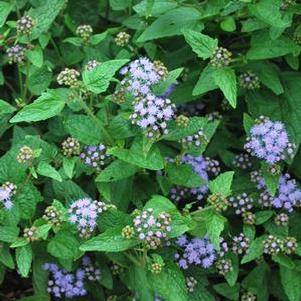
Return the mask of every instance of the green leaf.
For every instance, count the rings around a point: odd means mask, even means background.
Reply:
[[[223,20],[222,21],[220,24],[221,29],[224,31],[228,32],[232,32],[236,30],[236,23],[234,18],[230,16],[227,17]]]
[[[22,277],[27,277],[29,273],[31,266],[33,256],[32,251],[32,249],[30,245],[27,245],[16,249],[16,259],[18,270]]]
[[[219,250],[220,246],[220,235],[224,229],[224,225],[226,221],[226,218],[219,214],[215,213],[213,213],[206,221],[207,234],[210,240],[216,249]]]
[[[240,287],[240,285],[239,284],[235,284],[237,285],[231,287],[226,283],[221,283],[219,284],[213,285],[213,288],[217,293],[230,300],[234,300],[235,301],[239,299]]]
[[[0,262],[4,264],[7,267],[11,269],[14,269],[15,266],[13,258],[11,254],[8,246],[3,244],[0,249]]]
[[[132,248],[138,244],[138,243],[139,242],[134,239],[127,239],[122,236],[121,233],[122,228],[119,227],[113,228],[107,230],[103,233],[91,239],[84,243],[80,246],[80,250],[85,252],[88,251],[93,251],[114,252],[120,252]]]
[[[246,134],[249,134],[251,129],[254,125],[254,121],[248,114],[244,113],[243,116],[243,123]]]
[[[249,262],[255,259],[260,257],[263,253],[263,242],[266,238],[266,235],[265,235],[258,238],[251,242],[248,253],[242,258],[241,263],[242,264],[248,263]]]
[[[108,150],[108,153],[113,155],[121,160],[134,165],[152,170],[158,170],[163,169],[164,165],[164,161],[162,157],[159,149],[157,146],[153,145],[148,153],[144,156],[142,142],[141,140],[136,140],[128,151],[128,149],[121,149],[116,147]]]
[[[133,7],[134,11],[141,16],[145,16],[147,17],[152,16],[156,17],[168,11],[177,7],[177,3],[171,0],[158,0],[154,1],[144,0],[142,1],[141,1]],[[147,5],[151,2],[153,2],[153,5]]]
[[[107,36],[108,35],[108,31],[105,31],[105,32],[98,34],[92,35],[90,39],[90,43],[93,45],[97,45],[103,41]]]
[[[203,59],[207,59],[211,57],[214,51],[218,45],[218,40],[210,37],[199,32],[192,30],[186,30],[182,33],[184,33],[184,37],[186,41],[192,48],[192,49],[198,56],[199,57]]]
[[[220,193],[225,196],[227,197],[228,196],[231,194],[231,187],[233,179],[234,173],[233,171],[228,171],[230,172],[225,172],[221,174],[213,180],[209,182],[209,188],[212,193]]]
[[[36,294],[36,295],[25,297],[17,300],[20,301],[50,301],[49,296],[45,295]]]
[[[100,182],[111,182],[115,181],[129,177],[133,175],[137,172],[138,168],[136,166],[120,160],[115,160],[108,166],[104,169],[100,173],[95,180],[95,181]]]
[[[236,76],[234,70],[230,68],[226,67],[227,68],[222,68],[216,69],[213,73],[213,78],[215,82],[215,83],[222,91],[225,97],[233,108],[236,108],[237,96],[237,87]]]
[[[251,47],[247,54],[247,59],[254,60],[258,60],[274,58],[281,56],[284,56],[288,54],[292,54],[295,56],[299,54],[301,48],[295,44],[292,40],[288,38],[283,36],[275,40],[271,40],[268,33],[261,32],[253,36],[251,40]]]
[[[77,159],[76,157],[68,158],[69,157],[64,157],[63,160],[63,168],[66,175],[69,179],[72,179],[74,171],[75,166]]]
[[[43,176],[51,178],[60,182],[62,182],[62,178],[59,172],[53,167],[49,164],[43,161],[41,162],[40,162],[37,168],[37,173]]]
[[[15,226],[11,226],[8,225],[4,226],[0,226],[0,241],[2,242],[6,242],[10,243],[14,242],[18,238],[19,232],[19,228]]]
[[[191,165],[181,164],[183,165],[169,164],[168,164],[166,169],[170,182],[175,184],[177,185],[181,185],[187,187],[198,187],[206,183],[206,181],[201,177],[194,173],[194,172]]]
[[[0,99],[0,116],[6,114],[8,114],[12,113],[17,109],[11,105],[7,102],[3,100]]]
[[[79,253],[79,247],[80,243],[79,242],[70,232],[66,231],[61,231],[56,234],[54,238],[51,239],[47,246],[47,251],[53,256],[60,259],[74,259],[78,257]]]
[[[0,1],[0,27],[2,27],[5,23],[7,18],[11,11],[13,7],[14,6],[10,3],[2,1]]]
[[[296,266],[293,260],[289,257],[283,254],[278,254],[273,256],[272,257],[273,261],[277,262],[278,264],[290,269],[294,269]]]
[[[83,73],[83,80],[88,90],[94,93],[99,94],[106,91],[109,86],[110,82],[112,79],[117,70],[119,69],[129,61],[124,59],[122,60],[113,60],[105,62],[99,65],[91,71],[87,70],[86,69]]]
[[[256,219],[255,224],[258,225],[262,224],[264,223],[272,217],[274,213],[272,210],[263,210],[265,211],[260,211],[255,213]]]
[[[36,66],[31,66],[30,69],[28,81],[28,87],[30,92],[34,95],[39,95],[43,93],[49,86],[52,80],[52,72],[48,69],[49,68],[45,65],[40,68],[34,67]]]
[[[56,90],[49,90],[46,92],[42,93],[42,95],[31,104],[27,105],[12,118],[10,122],[14,123],[21,122],[32,122],[44,120],[48,119],[57,115],[64,109],[65,103],[67,97],[65,89],[58,89]]]
[[[184,275],[177,265],[173,264],[168,264],[168,266],[164,267],[162,272],[157,275],[153,275],[155,274],[150,275],[150,282],[153,287],[155,292],[166,301],[188,301],[187,289],[186,288]]]
[[[280,271],[281,281],[285,292],[289,300],[290,301],[300,301],[301,297],[301,285],[300,287],[301,274],[300,272],[293,269],[288,268],[282,265],[280,265]]]
[[[83,40],[79,37],[70,37],[63,40],[64,43],[69,43],[76,46],[80,47],[83,43]]]
[[[280,175],[272,175],[268,170],[268,166],[264,165],[263,165],[261,169],[262,171],[265,183],[266,186],[269,193],[274,197],[279,186]]]
[[[31,39],[35,39],[41,35],[43,33],[48,31],[51,25],[65,4],[65,0],[49,0],[42,2],[39,6],[35,8],[31,8],[28,13],[28,15],[32,17],[35,21],[35,25],[33,29],[33,31],[31,35]]]
[[[182,34],[183,29],[193,28],[199,30],[203,28],[203,25],[199,21],[201,14],[197,9],[188,7],[182,7],[180,8],[175,8],[160,16],[141,34],[137,40],[137,42],[142,43],[147,41],[156,39],[164,37],[168,37]]]
[[[81,142],[88,145],[95,144],[99,144],[102,139],[102,134],[99,129],[95,126],[95,122],[94,121],[91,117],[84,115],[69,115],[64,121],[64,127],[67,132],[73,137],[77,139]]]
[[[41,48],[42,47],[36,46],[31,50],[26,52],[26,54],[30,62],[35,66],[39,68],[41,68],[43,65],[43,52]]]
[[[207,92],[217,89],[218,87],[214,79],[213,74],[215,71],[215,70],[211,65],[207,65],[202,71],[200,75],[200,77],[194,88],[192,93],[193,95],[194,96],[206,93]]]
[[[226,258],[231,260],[232,264],[232,270],[225,275],[225,278],[230,287],[233,287],[235,284],[238,278],[239,270],[239,262],[238,257],[236,254],[228,253],[230,254],[226,255]]]

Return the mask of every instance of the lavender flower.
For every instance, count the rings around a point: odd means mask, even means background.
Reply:
[[[137,97],[133,103],[133,113],[129,116],[132,123],[137,125],[146,132],[147,137],[151,138],[155,136],[155,135],[166,134],[168,133],[167,124],[168,121],[174,118],[175,114],[175,105],[168,99],[161,98],[156,96],[152,94],[148,94],[148,95]]]
[[[48,286],[47,291],[55,297],[57,298],[61,298],[65,297],[70,298],[84,296],[88,293],[84,287],[85,271],[79,268],[75,273],[70,273],[64,269],[60,269],[56,264],[52,263],[47,263],[42,267],[50,273],[50,279],[48,282]]]
[[[164,75],[156,68],[155,64],[151,62],[148,58],[142,57],[133,61],[125,67],[121,69],[120,74],[124,76],[124,78],[121,82],[121,89],[124,91],[130,92],[133,96],[146,95],[150,94],[151,90],[151,86],[158,83],[162,79]]]
[[[85,164],[99,171],[103,168],[103,166],[109,163],[111,158],[111,155],[106,154],[106,146],[102,144],[98,144],[100,145],[96,145],[84,146],[83,151],[80,155],[80,157],[84,163]]]
[[[236,254],[240,254],[247,253],[249,248],[250,241],[248,237],[247,237],[242,233],[241,233],[238,235],[233,237],[232,242],[232,251]]]
[[[250,135],[247,139],[247,143],[245,145],[245,149],[253,156],[255,156],[265,161],[269,164],[274,164],[286,158],[286,155],[292,157],[294,152],[294,147],[289,141],[287,132],[283,123],[278,121],[274,122],[265,117],[261,117],[258,124],[255,125],[251,128]]]
[[[183,269],[188,269],[189,265],[199,265],[206,269],[212,266],[216,258],[216,253],[213,244],[211,244],[208,237],[206,235],[203,239],[195,238],[191,239],[186,236],[187,235],[183,235],[178,238],[176,242],[178,246],[180,246],[183,250],[182,254],[178,253],[174,254],[179,266]]]
[[[25,61],[25,48],[18,44],[15,45],[7,49],[6,53],[8,58],[8,60],[10,64],[14,63],[21,64]]]
[[[72,203],[68,210],[69,216],[69,220],[71,223],[76,225],[78,230],[81,237],[90,237],[97,225],[96,221],[100,213],[105,212],[108,208],[106,204],[100,201],[95,200],[95,201],[89,198],[84,198],[76,201]]]
[[[16,187],[13,183],[7,182],[1,186],[0,189],[0,202],[6,210],[10,210],[13,206],[13,203],[11,199],[12,197],[15,193]]]

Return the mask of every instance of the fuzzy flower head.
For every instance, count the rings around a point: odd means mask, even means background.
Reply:
[[[17,193],[16,192],[17,186],[14,184],[10,182],[7,182],[0,186],[0,204],[2,204],[5,210],[9,210],[13,207],[12,196]]]
[[[85,165],[89,166],[99,171],[100,170],[107,164],[109,163],[111,159],[111,155],[107,154],[106,151],[107,149],[105,145],[101,144],[97,145],[84,146],[82,153],[80,155],[80,157]]]
[[[195,265],[200,266],[206,269],[212,266],[216,259],[216,252],[213,245],[209,240],[210,239],[206,236],[202,239],[196,238],[190,239],[185,235],[179,236],[176,241],[176,244],[182,248],[181,252],[174,254],[180,268],[184,269],[188,269],[189,265]]]
[[[104,203],[100,201],[95,200],[95,201],[89,198],[84,198],[76,201],[71,204],[68,210],[69,216],[69,222],[73,224],[77,227],[80,237],[84,237],[87,238],[91,236],[97,225],[97,219],[100,214],[108,209],[108,206]]]
[[[142,57],[133,61],[123,68],[121,69],[120,74],[124,76],[124,78],[121,82],[121,89],[126,92],[130,92],[134,96],[145,95],[150,94],[151,90],[151,86],[160,82],[160,81],[164,76],[162,66],[158,64],[153,63],[147,57]]]
[[[162,245],[162,242],[168,240],[168,234],[171,230],[171,218],[169,214],[162,211],[158,216],[154,216],[153,209],[149,208],[136,215],[133,221],[135,231],[136,231],[139,240],[143,242],[147,248],[152,249],[156,249]]]
[[[137,97],[133,103],[133,112],[130,116],[131,123],[138,125],[146,134],[147,138],[152,138],[158,136],[162,134],[168,134],[167,122],[174,118],[175,114],[175,105],[168,99],[161,98],[156,96],[152,94],[149,94],[143,97]]]
[[[60,268],[54,263],[47,263],[43,266],[44,270],[49,271],[49,278],[47,292],[52,295],[56,298],[65,298],[63,297],[69,298],[85,296],[88,293],[84,287],[85,273],[82,269],[78,269],[76,272],[72,273]]]
[[[76,34],[80,37],[85,41],[88,41],[93,32],[93,28],[89,25],[79,25],[76,30]]]
[[[80,74],[77,70],[68,68],[66,68],[62,71],[61,71],[57,77],[57,81],[59,85],[64,85],[72,87],[76,87],[77,86],[79,82],[78,77],[79,79]]]
[[[25,48],[18,44],[15,45],[7,49],[6,53],[8,58],[8,62],[11,64],[15,63],[18,64],[22,64],[25,60]]]
[[[294,151],[294,147],[289,141],[288,134],[283,123],[278,121],[275,122],[271,121],[267,118],[261,117],[258,124],[255,125],[251,128],[250,135],[247,139],[247,142],[244,147],[251,155],[265,161],[269,164],[274,164],[284,159],[288,156],[293,158]]]
[[[127,45],[128,45],[131,37],[131,35],[126,32],[122,32],[124,31],[120,32],[119,32],[115,38],[115,41],[116,45],[121,46],[119,47],[123,47]]]
[[[17,27],[16,25],[17,33],[20,35],[30,35],[32,31],[35,24],[35,21],[29,16],[22,16],[17,22]]]

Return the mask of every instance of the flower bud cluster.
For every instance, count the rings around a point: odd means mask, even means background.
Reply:
[[[80,155],[80,157],[84,164],[93,168],[99,171],[100,170],[107,164],[111,161],[112,156],[106,153],[107,149],[105,145],[101,144],[98,145],[94,145],[86,146],[84,147],[82,152]]]
[[[244,212],[242,215],[243,219],[243,223],[246,224],[251,225],[255,224],[256,220],[256,215],[254,213],[250,212]]]
[[[34,157],[34,152],[31,148],[27,146],[22,146],[24,147],[21,147],[17,156],[16,159],[19,163],[23,164],[32,161]]]
[[[128,225],[126,226],[122,229],[122,233],[121,233],[123,237],[127,239],[131,239],[134,235],[135,234],[135,230],[132,226]]]
[[[219,274],[224,276],[228,273],[233,270],[232,261],[229,259],[220,258],[216,263],[216,267],[218,271]]]
[[[176,117],[176,123],[178,127],[183,128],[187,127],[188,126],[190,121],[189,119],[190,118],[184,115],[180,115]]]
[[[84,256],[82,261],[83,269],[85,273],[85,277],[90,281],[97,281],[101,279],[101,273],[100,269],[95,267],[92,263],[90,257],[86,256]]]
[[[115,38],[115,41],[116,45],[121,46],[119,47],[123,47],[127,45],[128,45],[129,41],[130,41],[131,35],[126,32],[119,32]]]
[[[95,68],[101,64],[101,63],[94,59],[95,60],[90,60],[86,63],[85,68],[86,70],[91,71],[95,69]]]
[[[44,213],[43,218],[44,219],[50,224],[57,227],[61,225],[63,221],[63,213],[61,209],[60,211],[57,207],[53,206],[49,206],[45,209]]]
[[[199,146],[203,143],[205,144],[208,143],[208,139],[207,139],[203,129],[199,129],[195,134],[187,136],[181,139],[181,143],[182,143],[184,147],[189,147],[194,146],[198,147]]]
[[[149,249],[156,249],[160,247],[164,241],[168,240],[168,234],[171,230],[171,218],[168,213],[162,212],[155,218],[152,207],[147,209],[142,211],[140,214],[136,215],[133,221],[135,230],[137,234],[139,240]]]
[[[186,282],[187,291],[191,293],[194,292],[195,288],[195,286],[196,286],[198,282],[197,281],[194,277],[190,276],[189,276],[185,278]]]
[[[118,275],[124,271],[124,268],[117,264],[112,264],[110,267],[110,269],[112,273],[112,275]]]
[[[246,292],[244,293],[243,293],[241,297],[241,301],[256,301],[256,299],[257,299],[255,295],[250,292]]]
[[[69,137],[63,141],[61,145],[62,147],[62,151],[64,155],[68,157],[75,156],[79,155],[81,150],[79,141],[75,138]]]
[[[225,48],[221,47],[217,47],[214,51],[211,57],[210,62],[211,65],[216,68],[219,68],[227,66],[231,63],[232,53],[228,50]]]
[[[37,233],[37,228],[33,226],[29,228],[24,228],[23,235],[24,238],[29,242],[33,242],[38,240]]]
[[[215,193],[210,195],[209,195],[207,199],[208,204],[210,204],[216,211],[221,212],[227,210],[228,206],[229,206],[229,202],[227,198],[220,193]]]
[[[263,253],[271,255],[275,255],[282,251],[283,249],[283,240],[272,235],[269,235],[263,242],[264,250],[263,248]]]
[[[274,220],[276,224],[276,225],[285,227],[286,226],[288,225],[289,220],[289,216],[285,213],[281,213],[277,215]]]
[[[235,155],[235,157],[233,161],[233,165],[237,168],[244,170],[250,169],[253,165],[251,161],[251,158],[249,154],[245,153],[243,153]]]
[[[35,24],[35,21],[29,16],[22,16],[17,22],[16,28],[19,35],[30,35]]]
[[[260,87],[260,81],[258,76],[254,73],[250,71],[243,73],[239,76],[239,85],[243,88],[250,90],[259,89]]]
[[[84,41],[88,41],[91,36],[93,32],[93,28],[89,25],[79,25],[76,30],[76,35],[77,35],[83,39]]]
[[[253,208],[253,206],[254,200],[245,193],[242,193],[242,194],[232,197],[229,199],[231,207],[233,207],[235,211],[235,214],[240,215],[249,211]]]
[[[232,248],[231,248],[233,253],[237,254],[241,255],[239,254],[247,253],[249,248],[250,242],[249,238],[248,238],[242,233],[241,233],[238,235],[233,237],[232,240]]]
[[[80,74],[77,70],[68,68],[65,68],[64,70],[60,72],[57,78],[57,81],[59,85],[64,85],[72,87],[76,87],[79,83],[78,77],[79,79]]]
[[[218,253],[219,258],[220,257],[224,257],[229,250],[229,247],[227,241],[222,237],[220,237],[220,244],[219,242],[220,249]]]
[[[162,270],[163,266],[162,264],[158,263],[152,263],[150,267],[150,271],[154,274],[160,274]]]
[[[8,62],[11,64],[14,63],[18,64],[22,64],[25,60],[25,50],[21,45],[17,44],[7,49],[6,53],[8,58]]]
[[[296,0],[282,0],[281,7],[281,9],[285,11],[286,10],[290,8],[292,6],[296,5]]]

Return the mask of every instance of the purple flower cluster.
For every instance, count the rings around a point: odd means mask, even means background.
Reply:
[[[12,193],[13,195],[12,190],[9,186],[1,186],[0,189],[0,202],[6,210],[10,210],[13,206],[13,202],[11,201]]]
[[[266,187],[265,181],[260,172],[253,172],[251,176],[251,180],[257,184],[257,188],[262,191],[260,195],[259,202],[261,204],[265,207],[273,207],[279,209],[284,209],[289,212],[292,212],[295,206],[300,205],[301,201],[301,190],[297,186],[296,180],[291,179],[290,175],[286,173],[280,177],[277,192],[274,197],[269,193]]]
[[[52,263],[47,263],[44,265],[44,269],[50,273],[50,279],[48,282],[48,290],[47,288],[48,293],[53,294],[57,298],[61,298],[65,297],[70,298],[84,296],[88,293],[84,287],[85,273],[83,269],[76,269],[75,273],[71,273],[63,269],[59,268],[56,264]]]
[[[100,269],[95,267],[92,263],[90,257],[86,256],[84,256],[82,261],[83,267],[87,280],[92,281],[96,281],[101,279],[101,273]]]
[[[107,205],[101,201],[93,200],[89,198],[84,198],[76,201],[71,204],[68,211],[69,215],[69,220],[71,223],[76,225],[79,232],[80,237],[90,237],[96,227],[97,223],[96,222],[99,214],[107,210]]]
[[[214,250],[214,246],[210,242],[207,236],[202,239],[196,238],[190,239],[185,235],[181,235],[183,236],[178,237],[176,242],[178,246],[183,247],[183,254],[175,253],[175,257],[178,262],[178,265],[183,269],[188,269],[189,265],[199,265],[206,269],[207,268],[211,267],[216,259],[216,251]]]
[[[256,156],[260,159],[264,160],[269,164],[274,164],[286,158],[286,155],[293,156],[294,152],[294,147],[290,142],[289,144],[288,134],[283,123],[278,121],[274,122],[266,118],[261,117],[260,122],[252,127],[250,133],[250,137],[247,138],[247,142],[244,147],[252,156]]]
[[[122,90],[129,92],[134,96],[145,95],[151,93],[151,86],[155,84],[159,83],[164,74],[160,74],[157,69],[153,62],[151,62],[148,58],[142,57],[133,61],[123,68],[121,69],[120,74],[124,76],[124,78],[121,82]]]
[[[148,95],[137,97],[133,103],[133,113],[129,116],[132,123],[137,125],[141,128],[146,131],[147,137],[151,138],[155,136],[155,135],[166,134],[168,133],[167,126],[167,121],[171,120],[175,115],[175,105],[171,103],[169,99],[158,97],[152,94],[148,94]]]
[[[191,198],[195,199],[199,201],[202,200],[208,191],[208,186],[207,181],[208,183],[210,174],[214,175],[218,175],[220,171],[219,163],[217,160],[213,160],[207,157],[200,156],[196,157],[189,155],[185,155],[182,159],[182,163],[188,164],[192,166],[194,172],[203,179],[205,183],[198,187],[193,188],[189,188],[178,186],[171,188],[170,193],[170,198],[178,202],[182,200],[191,199]]]
[[[82,153],[81,152],[80,157],[84,163],[88,166],[89,166],[98,170],[102,169],[104,165],[108,163],[110,160],[111,155],[106,154],[106,149],[105,145],[101,144],[97,145],[95,145],[85,146]]]

